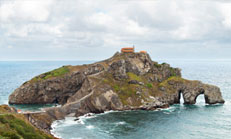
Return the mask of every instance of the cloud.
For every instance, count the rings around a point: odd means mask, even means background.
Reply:
[[[140,49],[146,49],[153,53],[158,57],[194,57],[196,51],[205,57],[230,57],[222,54],[212,56],[211,54],[218,50],[222,52],[226,53],[230,42],[229,36],[231,35],[231,5],[230,1],[188,0],[186,1],[175,0],[171,1],[165,0],[147,0],[143,1],[133,0],[100,0],[96,2],[93,0],[70,0],[66,1],[56,0],[0,0],[0,53],[4,59],[11,58],[17,59],[17,57],[23,59],[40,58],[39,56],[45,51],[48,53],[43,57],[50,59],[50,53],[54,53],[52,58],[60,59],[61,53],[67,53],[70,55],[65,55],[64,59],[87,59],[89,56],[94,57],[98,55],[105,57],[110,55],[124,46],[130,46],[134,44]],[[25,48],[27,53],[34,53],[36,56],[29,56],[25,55]],[[96,52],[90,55],[82,52],[92,51]],[[14,46],[10,50],[2,46]],[[10,52],[15,53],[14,57],[5,52]],[[179,56],[179,54],[184,52],[189,54]],[[190,55],[189,49],[192,51]],[[23,54],[16,54],[20,52]],[[101,51],[107,51],[107,53]]]
[[[44,1],[43,0],[39,1],[31,0],[11,0],[7,1],[5,0],[1,0],[0,15],[0,20],[3,22],[19,22],[25,21],[38,22],[42,22],[47,20],[49,16],[50,8],[50,7],[53,2],[52,0],[48,0]]]

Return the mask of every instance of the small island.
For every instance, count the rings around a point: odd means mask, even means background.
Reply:
[[[205,99],[205,103],[210,104],[225,103],[220,90],[217,86],[205,84],[199,81],[193,81],[182,78],[180,69],[171,67],[169,64],[165,63],[159,64],[156,62],[152,61],[149,55],[146,51],[135,52],[134,48],[122,48],[121,52],[117,52],[109,59],[91,64],[85,65],[72,66],[68,65],[37,76],[26,82],[14,91],[9,97],[9,104],[49,104],[56,103],[62,105],[58,107],[45,108],[43,112],[31,113],[23,113],[26,119],[33,125],[39,129],[47,133],[50,133],[52,121],[63,119],[67,116],[77,117],[89,113],[102,113],[106,111],[113,110],[123,111],[126,110],[154,110],[160,108],[166,108],[171,105],[180,103],[180,99],[182,95],[185,104],[195,104],[198,96],[202,94]]]

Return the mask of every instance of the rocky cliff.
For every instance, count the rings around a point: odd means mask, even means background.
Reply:
[[[40,75],[23,84],[10,95],[9,100],[9,104],[33,104],[58,103],[63,106],[46,109],[46,112],[35,116],[40,121],[49,119],[46,123],[49,125],[51,121],[64,118],[66,116],[79,116],[90,112],[95,113],[100,113],[109,110],[134,110],[138,109],[147,110],[154,110],[152,109],[167,107],[172,104],[179,103],[181,94],[182,94],[185,104],[195,104],[198,95],[203,94],[205,99],[205,103],[211,104],[224,103],[220,90],[218,87],[212,85],[204,84],[199,81],[191,81],[182,78],[180,69],[170,67],[170,65],[165,63],[162,64],[152,61],[148,54],[144,53],[116,53],[114,56],[106,60],[98,62],[93,64],[77,66],[64,66],[60,68]]]

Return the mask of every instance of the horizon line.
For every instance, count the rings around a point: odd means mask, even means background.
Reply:
[[[89,60],[85,59],[34,59],[30,60],[26,59],[3,59],[1,60],[0,58],[0,62],[15,62],[19,61],[20,63],[20,61],[24,62],[22,61],[28,62],[26,61],[30,62],[34,62],[32,61],[37,62],[35,61],[39,62],[42,61],[40,62],[45,61],[55,61],[53,62],[58,61],[56,62],[61,61],[59,62],[64,61],[100,61],[103,59],[87,59]],[[227,61],[231,61],[231,58],[220,58],[216,59],[212,58],[213,59],[209,58],[211,59],[207,58],[200,58],[202,59],[194,58],[185,58],[187,59],[179,58],[155,58],[157,59],[150,58],[153,60],[183,60],[181,61],[186,60],[186,61],[191,60],[195,60],[206,61],[204,60],[211,61],[216,60],[220,61],[223,60]]]

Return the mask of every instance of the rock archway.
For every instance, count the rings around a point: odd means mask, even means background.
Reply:
[[[183,103],[186,104],[195,104],[198,96],[200,95],[204,95],[205,103],[210,104],[220,103],[224,103],[224,101],[223,99],[219,88],[215,86],[211,85],[204,84],[198,81],[193,81],[195,82],[181,82],[179,85],[179,82],[172,85],[178,85],[176,86],[172,86],[170,87],[177,88],[177,91],[175,95],[174,103],[180,103],[180,100],[182,96],[184,101]]]
[[[194,89],[192,90],[188,88],[184,88],[186,89],[180,89],[179,92],[179,97],[181,97],[182,95],[184,102],[184,104],[195,104],[196,102],[197,97],[202,94],[204,94],[204,89],[202,88],[198,89]]]

